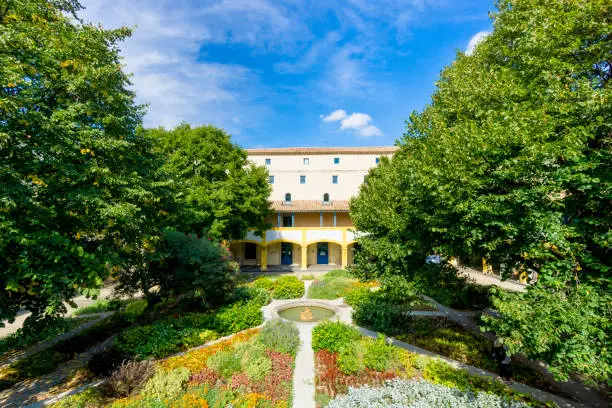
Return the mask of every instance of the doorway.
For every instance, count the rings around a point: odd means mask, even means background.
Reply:
[[[293,264],[293,256],[292,252],[293,248],[293,244],[291,243],[283,243],[285,242],[281,243],[281,264],[284,265],[289,265]]]
[[[329,262],[329,247],[327,242],[323,243],[317,243],[317,264],[328,264]]]

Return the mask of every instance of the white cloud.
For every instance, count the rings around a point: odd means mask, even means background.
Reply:
[[[346,129],[353,129],[357,130],[365,127],[372,121],[371,117],[367,114],[361,113],[354,113],[342,120],[341,125],[341,129],[345,130]]]
[[[465,52],[466,55],[471,55],[474,51],[477,45],[493,32],[489,31],[480,31],[470,38],[466,49]]]
[[[335,111],[326,116],[321,115],[322,120],[325,122],[332,122],[341,120],[346,118],[347,117],[347,113],[344,109],[339,109]]]
[[[380,136],[383,134],[381,130],[372,124],[372,119],[370,115],[363,113],[358,113],[358,112],[348,115],[346,111],[342,109],[339,109],[326,116],[321,115],[323,122],[333,122],[340,121],[341,123],[340,130],[349,130],[354,131],[357,136],[366,138],[376,136]]]

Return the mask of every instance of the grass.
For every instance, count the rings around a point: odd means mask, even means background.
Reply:
[[[99,313],[118,310],[122,307],[138,299],[127,299],[123,300],[111,299],[113,300],[105,299],[99,299],[90,305],[78,308],[73,313],[74,316],[77,316],[89,314]]]
[[[345,270],[340,269],[331,271],[326,274],[319,280],[314,280],[308,291],[308,298],[315,299],[325,299],[332,300],[343,296],[347,293],[359,288],[363,286],[358,280],[354,278]]]
[[[304,281],[310,280],[314,280],[315,278],[313,274],[302,274],[300,278]]]

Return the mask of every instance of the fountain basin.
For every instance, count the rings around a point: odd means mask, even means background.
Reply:
[[[299,301],[289,302],[274,309],[273,313],[273,317],[277,317],[298,323],[315,323],[333,318],[337,313],[337,309],[327,303],[307,300],[301,300]]]

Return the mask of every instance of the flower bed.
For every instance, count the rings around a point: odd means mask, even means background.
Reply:
[[[351,387],[369,386],[374,387],[383,386],[389,380],[396,378],[413,381],[421,379],[475,395],[481,392],[500,397],[509,404],[514,401],[533,406],[545,406],[527,396],[515,392],[499,381],[470,375],[465,371],[457,369],[439,360],[419,356],[386,343],[384,336],[380,336],[376,340],[355,335],[355,328],[339,323],[329,323],[317,326],[313,332],[313,347],[315,353],[316,391],[317,407],[323,407],[331,400],[348,392]],[[457,395],[457,390],[451,392]]]
[[[208,346],[157,362],[154,376],[141,379],[141,384],[127,397],[114,396],[110,387],[102,388],[100,393],[87,392],[89,396],[96,399],[87,406],[107,406],[113,408],[155,407],[159,408],[198,407],[285,408],[291,406],[291,398],[294,357],[299,343],[297,330],[293,324],[285,321],[274,321],[267,324],[261,329],[246,330],[231,337]],[[76,402],[84,400],[81,393],[56,404],[55,408],[71,406],[71,399]],[[279,340],[275,333],[290,333]],[[122,374],[129,376],[122,383],[128,382],[131,370]],[[147,362],[137,362],[134,364],[144,364]],[[112,381],[112,376],[107,383]]]
[[[497,372],[497,362],[490,357],[492,342],[485,337],[464,329],[459,325],[444,318],[413,318],[408,321],[404,332],[395,336],[399,340],[406,342],[453,359],[488,371]],[[510,372],[512,380],[557,394],[563,392],[552,385],[538,372],[513,358]]]

